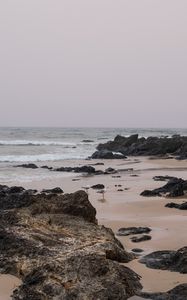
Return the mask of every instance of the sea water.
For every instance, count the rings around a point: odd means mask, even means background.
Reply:
[[[187,135],[187,129],[167,128],[161,128],[157,129],[149,128],[74,128],[25,128],[17,127],[11,128],[5,127],[7,128],[0,128],[0,183],[6,183],[14,181],[32,180],[35,179],[44,177],[49,175],[49,171],[48,173],[44,170],[37,173],[33,171],[29,173],[28,170],[21,171],[16,168],[11,168],[17,164],[26,163],[30,162],[34,163],[41,162],[44,164],[48,162],[59,162],[59,166],[63,166],[63,160],[72,160],[85,159],[91,155],[95,150],[97,145],[113,139],[118,134],[125,136],[138,133],[141,136],[147,137],[150,136],[171,136],[175,134]]]

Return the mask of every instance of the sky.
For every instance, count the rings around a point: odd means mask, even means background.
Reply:
[[[20,126],[121,127],[187,127],[187,6],[187,0],[40,0],[8,0],[0,2],[0,126]]]

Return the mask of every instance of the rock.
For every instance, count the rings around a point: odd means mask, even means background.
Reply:
[[[187,299],[187,284],[181,284],[166,292],[158,293],[151,293],[141,292],[140,294],[143,298],[144,299],[163,300],[183,300]]]
[[[187,202],[185,202],[181,204],[179,204],[171,202],[172,203],[168,203],[164,206],[167,207],[172,208],[176,208],[182,210],[187,210]]]
[[[123,192],[123,189],[117,189],[117,191],[122,192]]]
[[[43,166],[41,166],[41,168],[51,170],[54,168],[50,167],[49,167],[45,165]]]
[[[164,195],[170,197],[176,197],[183,196],[185,191],[187,190],[187,181],[184,180],[180,178],[172,177],[173,178],[169,180],[167,184],[166,184],[160,188],[157,188],[153,190],[147,190],[143,191],[140,195],[145,196],[162,196]]]
[[[113,168],[110,167],[108,168],[104,171],[104,174],[116,174],[117,172],[118,171]]]
[[[15,300],[27,299],[31,300],[56,299],[78,299],[76,300],[88,299],[93,300],[98,299],[125,300],[134,295],[142,288],[140,281],[140,277],[134,272],[120,263],[132,260],[136,256],[126,252],[111,230],[97,224],[96,215],[96,211],[89,201],[88,196],[84,191],[80,191],[70,194],[45,194],[43,193],[35,195],[31,194],[27,190],[20,193],[9,194],[9,188],[1,185],[0,189],[5,192],[4,200],[11,196],[11,201],[4,201],[4,207],[1,206],[0,215],[0,269],[2,273],[11,274],[22,279],[22,284],[13,292],[12,299]],[[22,199],[23,194],[25,194],[24,202]],[[1,205],[3,202],[0,195]]]
[[[104,150],[100,150],[102,151],[97,151],[92,154],[91,158],[94,159],[125,159],[128,158],[124,155],[119,153],[113,153],[112,151]]]
[[[126,236],[130,235],[139,234],[147,233],[151,232],[151,229],[148,227],[128,227],[126,228],[120,228],[117,233],[118,236]]]
[[[183,247],[177,251],[168,251],[170,250],[162,251],[157,251],[147,255],[140,259],[141,264],[142,263],[147,265],[146,266],[150,268],[157,269],[173,271],[182,273],[186,274],[187,272],[187,247]]]
[[[38,167],[36,164],[32,163],[27,163],[29,164],[24,164],[16,165],[15,167],[29,168],[33,169],[37,169]]]
[[[134,248],[130,251],[137,253],[141,253],[145,251],[139,248]]]
[[[91,143],[95,141],[92,140],[86,139],[81,141],[84,143]]]
[[[176,177],[168,176],[169,175],[165,176],[155,176],[152,178],[156,181],[168,181],[172,179],[176,179]]]
[[[63,193],[63,190],[59,187],[55,187],[57,188],[47,189],[43,189],[42,192],[45,193],[50,193],[59,194]]]
[[[93,189],[98,189],[96,190],[103,189],[106,187],[102,184],[97,184],[90,187]]]
[[[79,167],[62,167],[54,169],[53,169],[54,171],[63,172],[69,172],[82,173],[95,174],[96,172],[95,168],[91,166],[83,166]]]
[[[133,237],[132,236],[131,241],[136,243],[139,242],[151,240],[151,236],[149,235],[144,235],[137,237]]]
[[[158,158],[162,157],[166,158],[171,157],[170,155],[177,157],[179,159],[187,159],[187,137],[185,136],[176,135],[171,137],[164,136],[160,137],[150,137],[146,138],[142,137],[138,138],[138,134],[135,134],[128,137],[124,137],[119,135],[116,136],[113,141],[109,141],[105,143],[97,145],[97,149],[99,152],[108,150],[107,151],[120,153],[126,156],[131,156],[129,155],[138,156],[157,156]]]
[[[98,166],[103,166],[105,164],[101,162],[98,162],[91,165]]]

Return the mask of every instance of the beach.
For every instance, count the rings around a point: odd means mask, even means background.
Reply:
[[[152,238],[151,240],[138,243],[133,243],[128,236],[122,237],[118,237],[128,252],[137,247],[143,249],[142,255],[148,254],[154,251],[163,250],[177,250],[186,245],[187,213],[185,210],[179,210],[165,207],[165,204],[169,202],[169,199],[165,197],[144,197],[139,195],[143,190],[156,188],[162,185],[162,182],[153,180],[154,176],[166,175],[179,177],[187,179],[187,161],[177,161],[173,159],[154,159],[138,157],[134,157],[123,160],[100,160],[96,161],[80,160],[73,161],[67,160],[63,162],[63,166],[74,166],[91,165],[99,163],[105,164],[96,166],[97,169],[104,169],[111,167],[118,170],[118,174],[102,175],[86,175],[71,173],[58,172],[59,177],[51,179],[34,180],[29,182],[14,182],[13,185],[20,185],[27,189],[35,188],[39,191],[48,188],[61,187],[65,193],[71,193],[86,188],[90,201],[97,211],[97,217],[99,224],[111,228],[116,233],[120,227],[145,226],[150,227],[152,230],[150,234]],[[186,275],[175,272],[156,270],[148,268],[143,264],[139,263],[138,258],[125,265],[128,266],[141,276],[141,282],[143,286],[143,290],[147,292],[164,292],[172,288],[181,283],[186,283]],[[104,184],[106,189],[104,195],[101,194],[89,187],[96,184]],[[185,201],[185,196],[173,200],[180,202]],[[58,163],[46,162],[48,166],[58,165]],[[46,169],[46,173],[54,173]],[[39,170],[32,170],[32,172],[36,172]]]

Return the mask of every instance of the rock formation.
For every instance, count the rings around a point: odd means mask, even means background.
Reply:
[[[97,226],[96,211],[89,201],[87,195],[83,190],[72,194],[57,194],[51,193],[47,194],[43,193],[39,194],[34,191],[24,189],[20,187],[9,188],[6,186],[0,186],[0,202],[1,206],[0,215],[0,272],[14,275],[22,279],[22,285],[13,292],[13,300],[29,300],[59,299],[69,300],[77,299],[94,300],[98,299],[125,300],[132,296],[142,288],[139,280],[139,276],[128,268],[118,263],[120,262],[127,262],[134,258],[133,254],[126,253],[121,243],[115,237],[112,231],[102,226]]]

